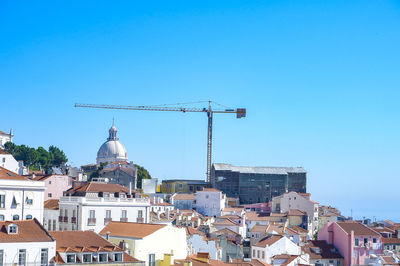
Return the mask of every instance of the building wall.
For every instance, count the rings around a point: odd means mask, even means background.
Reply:
[[[22,174],[20,170],[20,168],[19,164],[11,154],[0,154],[0,166],[8,170],[18,174]]]
[[[213,186],[221,190],[229,197],[238,197],[241,204],[264,203],[269,202],[274,196],[278,196],[291,190],[303,193],[306,192],[306,173],[275,174],[242,173],[238,172],[223,170],[215,170],[213,166],[212,171]]]
[[[27,214],[35,218],[39,221],[43,221],[43,212],[45,184],[41,181],[21,180],[8,180],[2,179],[0,182],[0,195],[5,195],[5,208],[0,208],[0,215],[4,215],[4,220],[13,220],[13,215],[19,215],[19,220],[26,219]],[[26,198],[31,199],[33,204],[28,204]],[[13,206],[13,198],[15,198],[17,204]]]
[[[108,199],[102,198],[69,197],[61,197],[59,206],[61,216],[65,217],[65,209],[67,212],[68,222],[60,222],[60,230],[92,230],[97,233],[101,231],[105,226],[106,210],[111,210],[111,218],[115,221],[120,221],[122,210],[127,210],[127,222],[137,222],[139,217],[139,211],[142,211],[143,219],[143,223],[149,223],[150,203],[149,198],[132,198],[128,199],[112,198]],[[90,210],[94,210],[96,220],[94,225],[88,224],[88,219],[90,216]],[[73,217],[74,209],[77,216],[77,224],[72,223],[71,217]]]
[[[46,190],[44,195],[44,199],[45,201],[51,199],[58,199],[63,196],[63,192],[71,188],[72,183],[71,185],[70,177],[67,175],[52,175],[52,176],[44,180],[46,186]]]
[[[42,224],[44,228],[48,231],[57,231],[59,227],[59,210],[56,210],[44,209],[43,223]]]
[[[48,248],[48,264],[55,255],[56,251],[56,242],[54,241],[52,242],[24,242],[2,243],[0,245],[0,250],[3,250],[4,256],[4,265],[18,265],[18,253],[20,249],[26,249],[26,259],[27,265],[41,265],[41,249]]]
[[[289,239],[285,237],[282,238],[270,246],[264,247],[260,247],[252,246],[251,254],[251,258],[254,259],[258,259],[267,263],[271,263],[271,258],[276,255],[283,254],[296,255],[300,255],[301,253],[300,247],[298,246],[293,242]],[[266,252],[264,258],[262,258],[262,251]],[[252,253],[254,249],[255,253]]]
[[[133,190],[137,187],[136,180],[137,171],[135,169],[135,174],[136,175],[132,176],[125,172],[117,168],[113,171],[101,173],[101,177],[103,178],[107,178],[109,179],[108,183],[115,184],[119,184],[128,188],[130,188],[129,187],[130,182]]]
[[[343,265],[343,259],[310,259],[310,263],[314,265],[319,264],[317,265],[326,266],[339,266]]]
[[[4,148],[5,143],[10,142],[12,142],[12,136],[11,138],[10,134],[1,134],[0,132],[0,148]]]
[[[199,252],[206,252],[210,254],[210,258],[216,260],[221,260],[222,258],[221,253],[217,247],[217,243],[213,240],[208,240],[210,241],[204,240],[204,239],[202,235],[195,234],[188,237],[188,245],[191,249],[191,253],[193,254],[197,254]]]
[[[186,230],[183,228],[179,228],[172,226],[166,226],[147,236],[142,239],[124,238],[116,236],[109,236],[109,241],[117,245],[123,240],[128,244],[128,253],[135,258],[140,260],[145,261],[146,265],[149,265],[149,254],[155,254],[155,260],[162,260],[165,254],[174,253],[174,259],[185,259],[187,255],[187,251]]]
[[[185,210],[190,210],[195,208],[194,200],[173,200],[174,208],[177,209]]]
[[[213,216],[217,217],[221,215],[222,211],[225,206],[225,196],[219,191],[198,191],[196,194],[196,210],[200,213],[206,216]]]

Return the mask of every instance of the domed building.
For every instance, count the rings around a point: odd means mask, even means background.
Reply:
[[[111,128],[109,130],[109,136],[106,142],[102,144],[102,145],[98,151],[96,160],[97,164],[103,163],[108,162],[106,163],[119,162],[127,162],[128,160],[127,152],[124,146],[120,143],[118,138],[117,135],[117,129],[113,124]]]

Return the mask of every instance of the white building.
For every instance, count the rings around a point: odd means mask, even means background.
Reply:
[[[4,148],[5,143],[10,142],[12,142],[13,135],[12,130],[11,128],[10,133],[6,133],[2,131],[0,131],[0,148]]]
[[[200,252],[208,253],[209,254],[211,259],[218,260],[222,260],[222,249],[219,245],[219,241],[217,238],[211,239],[207,239],[204,233],[197,230],[191,227],[186,227],[187,236],[187,240],[189,252],[189,255],[196,254]]]
[[[191,193],[175,193],[171,198],[171,203],[174,205],[175,209],[190,210],[195,208],[196,195]]]
[[[269,264],[271,264],[273,256],[284,254],[291,255],[301,255],[301,248],[285,236],[277,235],[272,235],[266,237],[262,239],[255,245],[251,246],[251,258],[260,260]]]
[[[180,228],[169,225],[132,223],[110,222],[99,234],[109,241],[119,246],[120,245],[125,247],[128,254],[141,261],[145,261],[146,265],[155,265],[156,262],[163,259],[165,254],[173,254],[174,259],[186,259],[187,255],[187,251],[186,232],[185,228]]]
[[[49,199],[51,200],[46,200],[44,203],[44,209],[43,222],[42,224],[44,228],[49,231],[54,231],[58,230],[59,226],[59,200],[57,199]]]
[[[28,169],[25,167],[24,166],[23,161],[16,161],[14,157],[3,149],[0,149],[0,166],[6,169],[15,173],[17,173],[20,175],[27,175],[28,173]]]
[[[35,218],[31,220],[17,221],[4,221],[0,222],[0,265],[49,265],[50,261],[54,258],[56,250],[56,242],[40,224]]]
[[[112,126],[109,130],[109,137],[108,137],[106,142],[102,144],[98,151],[96,160],[97,164],[104,163],[108,163],[117,162],[119,161],[126,162],[128,161],[128,157],[127,152],[124,146],[119,140],[117,136],[117,129],[114,125],[114,122]]]
[[[134,222],[149,223],[150,202],[150,198],[135,198],[133,194],[129,193],[129,189],[117,184],[90,182],[90,183],[73,188],[65,192],[63,197],[61,197],[59,202],[60,214],[59,219],[60,223],[59,230],[92,230],[98,233],[111,221]]]
[[[289,212],[289,210],[297,209],[303,212],[306,212],[309,218],[309,223],[310,227],[309,230],[310,236],[315,233],[318,229],[319,220],[318,217],[318,213],[319,203],[312,200],[309,193],[299,193],[291,191],[292,192],[285,193],[272,199],[272,212],[278,212],[282,213]]]
[[[223,192],[219,190],[214,188],[205,188],[201,191],[197,191],[196,194],[196,210],[200,213],[206,216],[212,216],[216,217],[220,216],[222,212],[225,207],[226,197],[226,195],[222,193]]]
[[[44,182],[28,180],[24,177],[10,171],[4,168],[0,167],[0,221],[9,220],[19,220],[35,218],[40,221],[43,221],[44,192],[46,188]]]

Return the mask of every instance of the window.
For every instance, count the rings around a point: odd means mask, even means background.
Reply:
[[[5,219],[4,215],[0,215],[0,221],[4,221]]]
[[[51,231],[52,220],[50,219],[48,219],[48,231]]]
[[[373,238],[373,243],[377,243],[377,239],[375,238]]]
[[[5,195],[0,195],[0,208],[5,208]]]
[[[95,218],[95,210],[90,210],[89,213],[89,217],[91,218]]]
[[[257,258],[260,258],[260,250],[257,250]]]
[[[364,238],[364,245],[368,243],[368,238]]]
[[[26,249],[20,249],[18,252],[18,265],[26,265]]]
[[[29,199],[27,196],[26,200],[26,204],[31,205],[33,204],[33,199]]]
[[[53,223],[53,231],[56,231],[56,221],[54,218]]]
[[[67,263],[75,263],[76,261],[76,255],[74,254],[67,254]]]
[[[32,215],[28,214],[27,216],[26,214],[26,220],[28,220],[32,219]]]
[[[149,266],[155,266],[155,254],[149,254]]]
[[[6,159],[4,156],[2,159],[3,164],[4,162],[5,164]]]
[[[92,255],[90,254],[83,254],[82,259],[84,264],[85,263],[91,263],[92,261]]]
[[[99,262],[107,262],[108,260],[108,254],[106,253],[100,253],[99,256]]]
[[[138,218],[143,218],[143,212],[144,211],[140,210],[138,212]]]
[[[49,181],[48,184],[52,184],[52,181]]]
[[[355,238],[355,246],[359,246],[359,239],[357,238]]]
[[[111,218],[111,210],[106,210],[106,218]]]
[[[13,220],[19,220],[19,215],[13,215]]]
[[[3,264],[4,260],[4,251],[2,250],[0,250],[0,266],[1,266],[5,265]]]
[[[52,193],[48,193],[48,197],[51,198],[52,197]]]
[[[265,251],[262,251],[262,259],[265,259]]]
[[[76,210],[74,208],[72,212],[72,217],[76,217]]]
[[[255,258],[255,252],[256,252],[253,248],[253,258]]]
[[[41,250],[41,266],[43,266],[48,265],[48,249],[46,248],[42,249]]]
[[[122,253],[114,253],[114,261],[116,261],[121,262],[122,260]]]
[[[206,199],[210,198],[209,197],[208,193],[206,196]]]
[[[121,217],[122,218],[127,218],[127,210],[122,210]]]

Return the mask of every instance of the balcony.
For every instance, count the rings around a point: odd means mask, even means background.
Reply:
[[[66,216],[63,217],[63,222],[69,223],[68,222],[68,217]]]
[[[120,222],[128,222],[128,218],[120,218]]]
[[[91,226],[96,225],[96,218],[88,218],[88,225]]]
[[[59,222],[63,222],[63,216],[59,216],[58,219]]]
[[[144,223],[144,219],[142,217],[138,217],[137,219],[137,223]]]
[[[113,218],[104,218],[104,225],[106,225],[113,220],[111,219]]]
[[[76,217],[71,217],[71,223],[77,224],[76,223]]]

